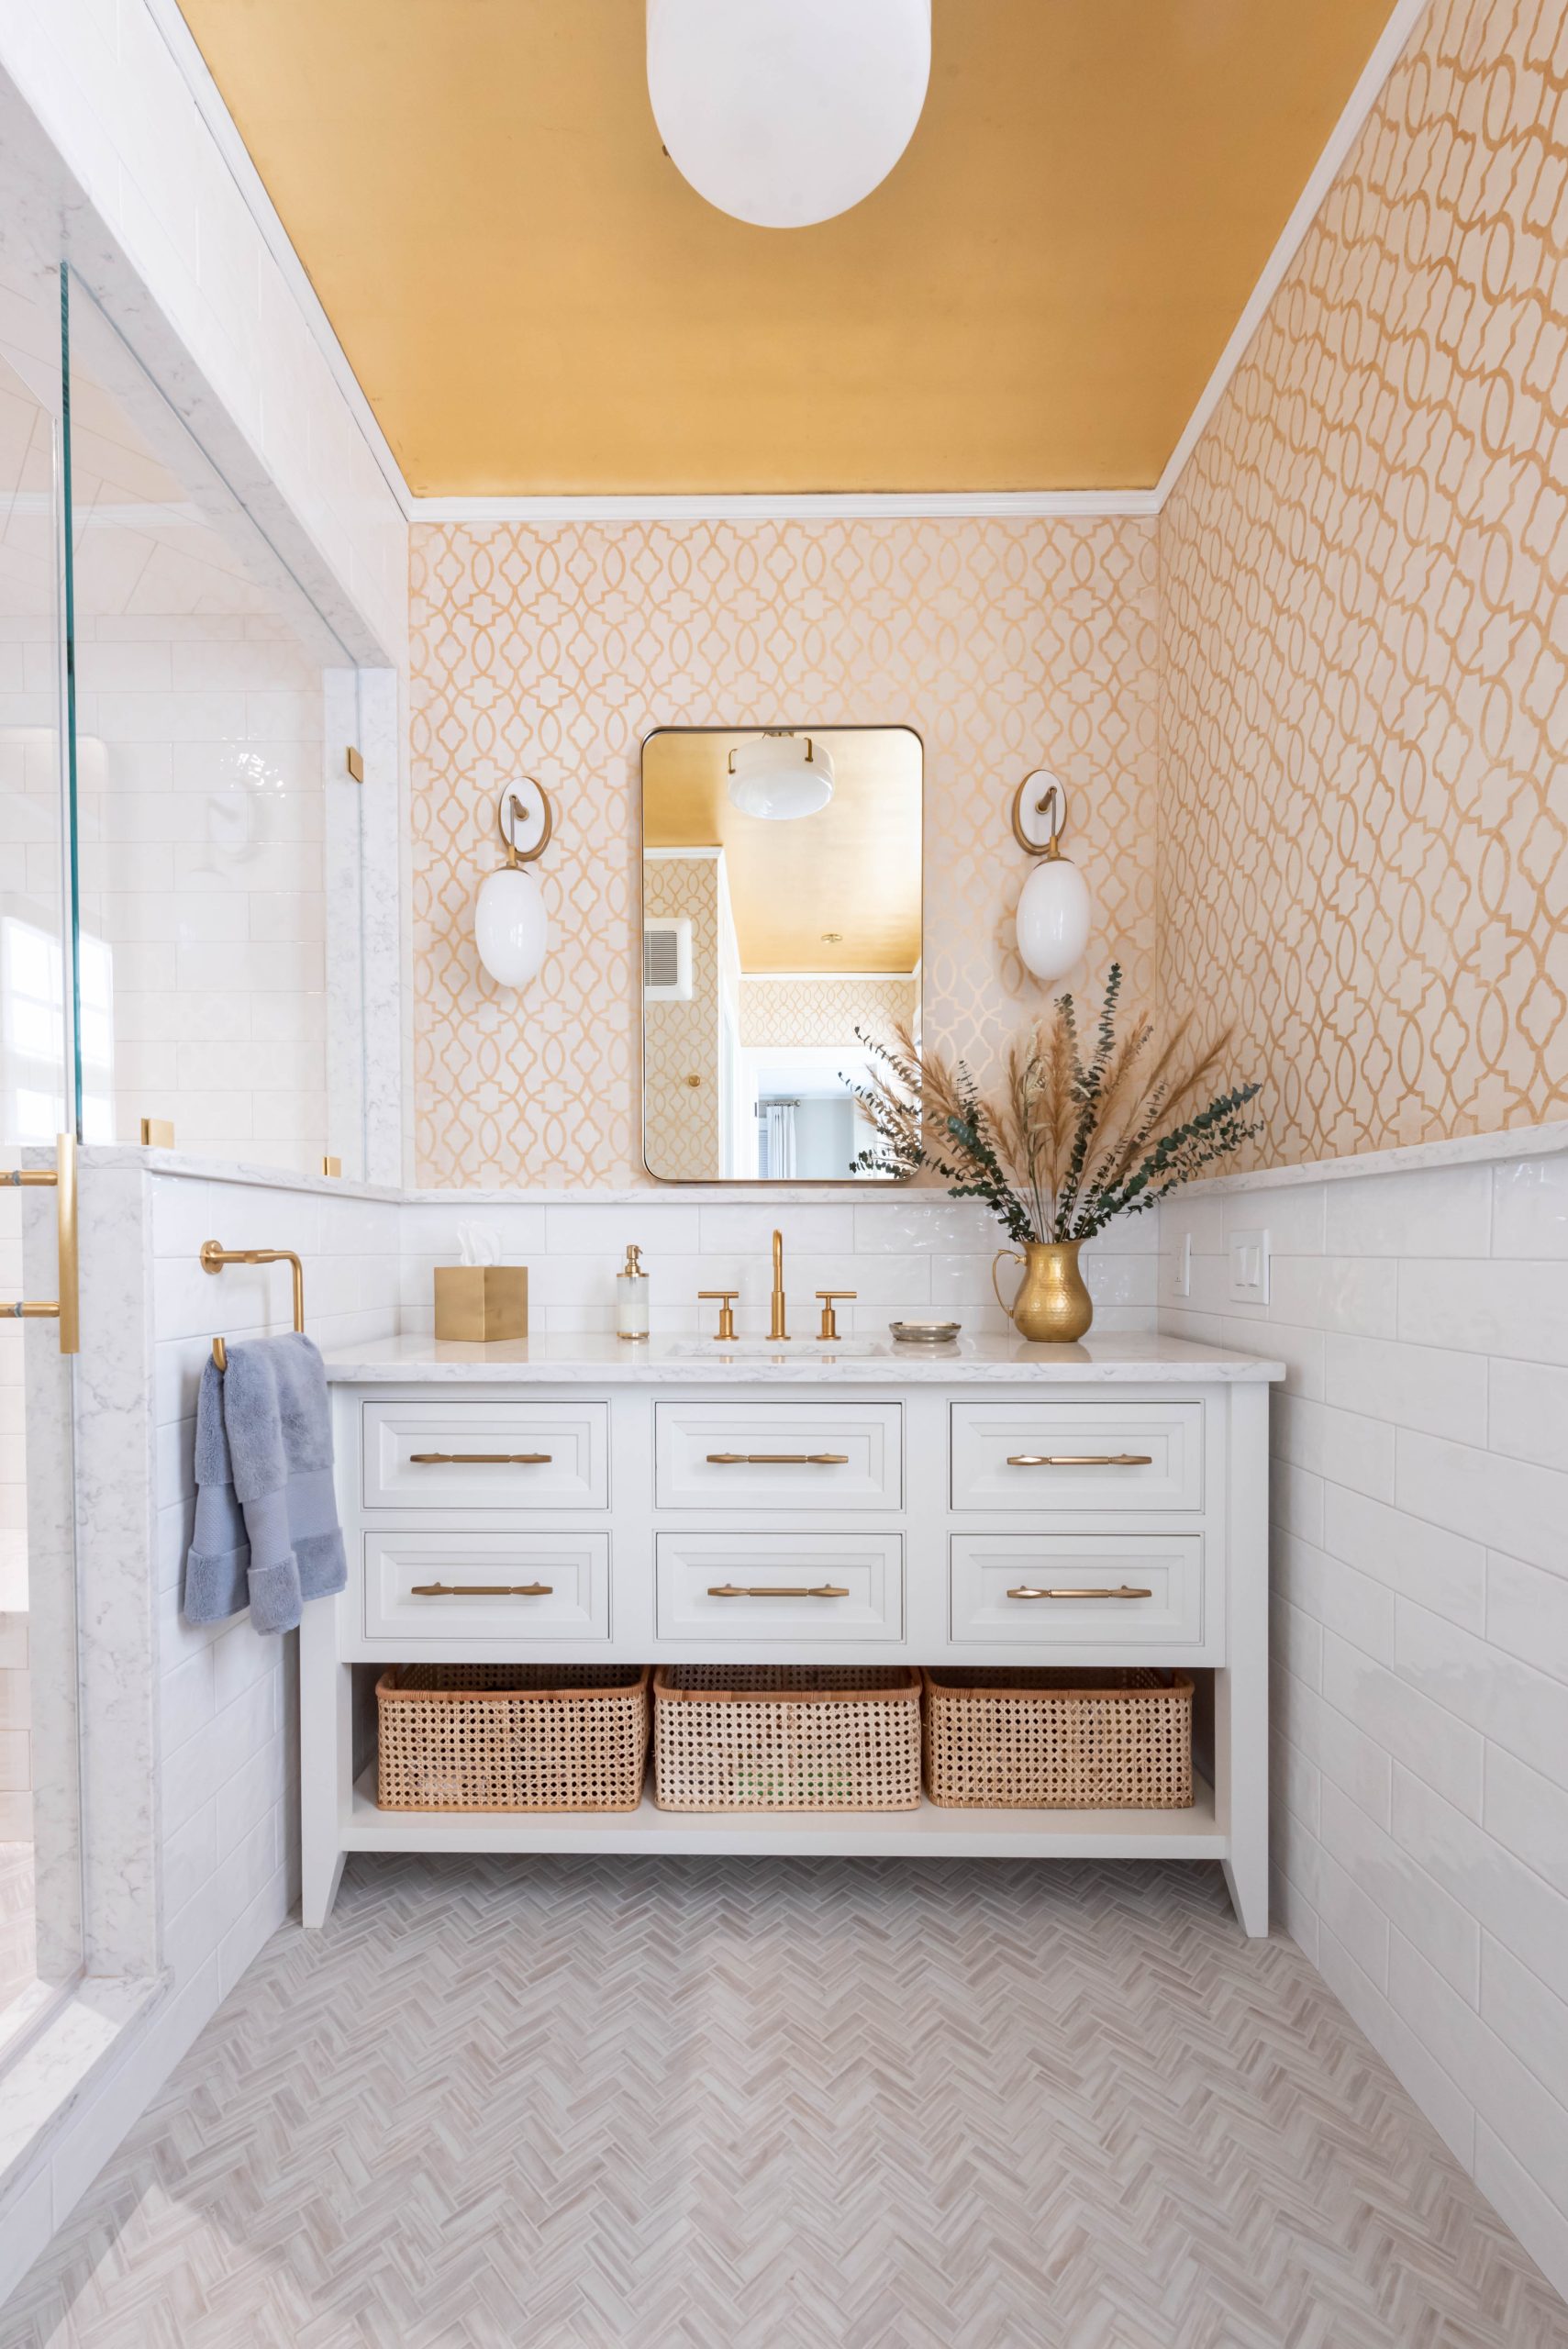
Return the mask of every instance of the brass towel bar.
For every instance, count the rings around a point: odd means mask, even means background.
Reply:
[[[1101,1466],[1127,1466],[1152,1464],[1151,1456],[1123,1453],[1112,1455],[1009,1455],[1006,1464],[1021,1467]]]
[[[293,1324],[295,1333],[305,1332],[303,1267],[298,1254],[289,1250],[226,1250],[217,1241],[205,1241],[198,1253],[203,1270],[213,1275],[228,1266],[237,1264],[265,1264],[285,1261],[291,1265],[293,1279]],[[220,1372],[228,1366],[225,1339],[218,1337],[212,1341],[212,1360]]]
[[[59,1352],[65,1356],[80,1353],[78,1223],[77,1215],[76,1146],[74,1133],[57,1134],[57,1162],[55,1169],[14,1169],[0,1173],[0,1184],[16,1187],[55,1187],[57,1194],[58,1296],[54,1300],[19,1300],[0,1306],[0,1318],[56,1320],[59,1330]]]

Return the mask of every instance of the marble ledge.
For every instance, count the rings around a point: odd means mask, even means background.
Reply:
[[[328,1381],[348,1386],[580,1384],[686,1386],[712,1383],[771,1385],[1187,1385],[1272,1382],[1286,1375],[1283,1362],[1166,1336],[1134,1333],[1094,1338],[1072,1346],[1032,1345],[1009,1335],[975,1335],[940,1348],[893,1345],[892,1341],[850,1341],[838,1352],[811,1341],[791,1341],[791,1352],[758,1340],[741,1340],[731,1352],[717,1341],[656,1336],[634,1343],[600,1334],[559,1333],[484,1346],[406,1334],[326,1353]]]
[[[1190,1199],[1432,1170],[1551,1155],[1568,1151],[1568,1119],[1540,1125],[1449,1138],[1352,1155],[1258,1169],[1199,1180],[1185,1187],[1172,1203],[1173,1213],[1181,1198]]]
[[[781,1184],[720,1183],[665,1184],[651,1179],[630,1186],[415,1187],[328,1177],[281,1167],[118,1143],[83,1145],[83,1165],[139,1170],[192,1180],[227,1183],[413,1207],[448,1207],[463,1209],[515,1206],[647,1207],[651,1202],[673,1206],[946,1205],[949,1195],[939,1186],[843,1182]],[[1189,1186],[1182,1197],[1199,1197],[1568,1152],[1568,1120],[1558,1121],[1212,1177]],[[53,1152],[40,1150],[37,1163],[50,1163]]]

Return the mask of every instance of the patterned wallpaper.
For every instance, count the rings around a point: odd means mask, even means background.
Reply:
[[[1366,127],[1162,517],[1161,968],[1166,1003],[1236,1021],[1269,1088],[1264,1163],[1288,1163],[1542,1121],[1568,1109],[1568,476],[1564,462],[1568,353],[1568,14],[1558,0],[1439,0]]]
[[[906,979],[839,978],[756,979],[744,980],[740,991],[740,1042],[748,1047],[831,1047],[853,1043],[857,1029],[878,1040],[893,1042],[896,1028],[913,1024],[917,989],[915,982]]]
[[[415,525],[411,558],[417,1180],[423,1184],[622,1184],[642,1179],[639,1137],[637,785],[639,741],[657,725],[907,722],[922,732],[927,752],[926,1029],[984,1062],[1042,998],[1011,952],[1010,916],[1027,866],[1007,826],[1011,792],[1030,765],[1053,764],[1073,788],[1072,841],[1096,897],[1095,970],[1118,952],[1140,998],[1154,986],[1157,615],[1154,526],[1150,520],[716,523]],[[539,869],[558,941],[539,983],[520,996],[497,988],[479,970],[472,941],[472,898],[493,854],[494,800],[502,782],[520,771],[536,774],[556,797],[557,832]]]
[[[656,1000],[645,1007],[645,1048],[648,1069],[645,1145],[648,1163],[666,1180],[714,1179],[720,1164],[720,1093],[717,1082],[719,1023],[719,864],[717,859],[658,857],[647,863],[643,909],[650,915],[689,918],[692,923],[692,996],[689,1001]],[[688,1081],[693,1074],[703,1080],[694,1088]]]

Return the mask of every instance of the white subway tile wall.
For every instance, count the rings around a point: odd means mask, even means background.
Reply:
[[[77,651],[84,990],[89,991],[83,1053],[95,1041],[94,1010],[109,1030],[113,1059],[86,1068],[88,1135],[135,1142],[142,1116],[172,1120],[182,1151],[315,1172],[328,1145],[323,721],[321,668],[254,587],[225,577],[222,592],[259,608],[97,617],[83,621]],[[97,535],[152,543],[129,525]],[[40,841],[35,852],[44,866],[53,844]]]
[[[741,1335],[766,1335],[769,1327],[773,1230],[782,1231],[791,1331],[803,1337],[817,1329],[819,1288],[854,1290],[854,1301],[838,1308],[841,1330],[885,1337],[891,1319],[941,1316],[959,1319],[969,1333],[1002,1330],[1009,1325],[990,1282],[1000,1231],[980,1206],[932,1195],[858,1198],[839,1204],[686,1203],[677,1192],[651,1190],[633,1204],[499,1205],[422,1203],[404,1209],[399,1304],[402,1330],[418,1335],[433,1330],[433,1274],[437,1264],[459,1262],[460,1234],[468,1226],[494,1240],[504,1260],[528,1264],[530,1327],[537,1331],[606,1332],[615,1330],[615,1280],[629,1241],[639,1245],[651,1277],[650,1313],[655,1331],[694,1336],[714,1329],[717,1308],[699,1301],[698,1290],[737,1286],[737,1328]],[[1082,1259],[1101,1332],[1152,1331],[1157,1320],[1158,1226],[1152,1214],[1126,1220],[1089,1244]],[[1019,1268],[1004,1261],[996,1269],[1004,1296],[1016,1287]]]
[[[1262,1347],[1285,1357],[1290,1375],[1273,1401],[1276,1897],[1284,1921],[1557,2287],[1568,2292],[1568,1152],[1546,1156],[1255,1188],[1199,1190],[1162,1209],[1160,1326],[1176,1335]],[[1228,1301],[1228,1235],[1268,1230],[1274,1279],[1268,1306],[1238,1308]],[[1175,1295],[1183,1240],[1192,1235],[1190,1297]]]

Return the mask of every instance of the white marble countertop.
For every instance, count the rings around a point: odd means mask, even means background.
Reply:
[[[1165,1336],[1131,1334],[1094,1338],[1073,1345],[1032,1345],[1011,1336],[977,1335],[933,1348],[862,1338],[825,1346],[807,1339],[775,1344],[758,1339],[721,1341],[661,1336],[627,1343],[612,1336],[557,1334],[489,1344],[447,1341],[410,1335],[361,1343],[325,1353],[328,1380],[345,1385],[588,1383],[690,1385],[713,1379],[760,1384],[1189,1384],[1273,1381],[1286,1375],[1284,1363]]]

